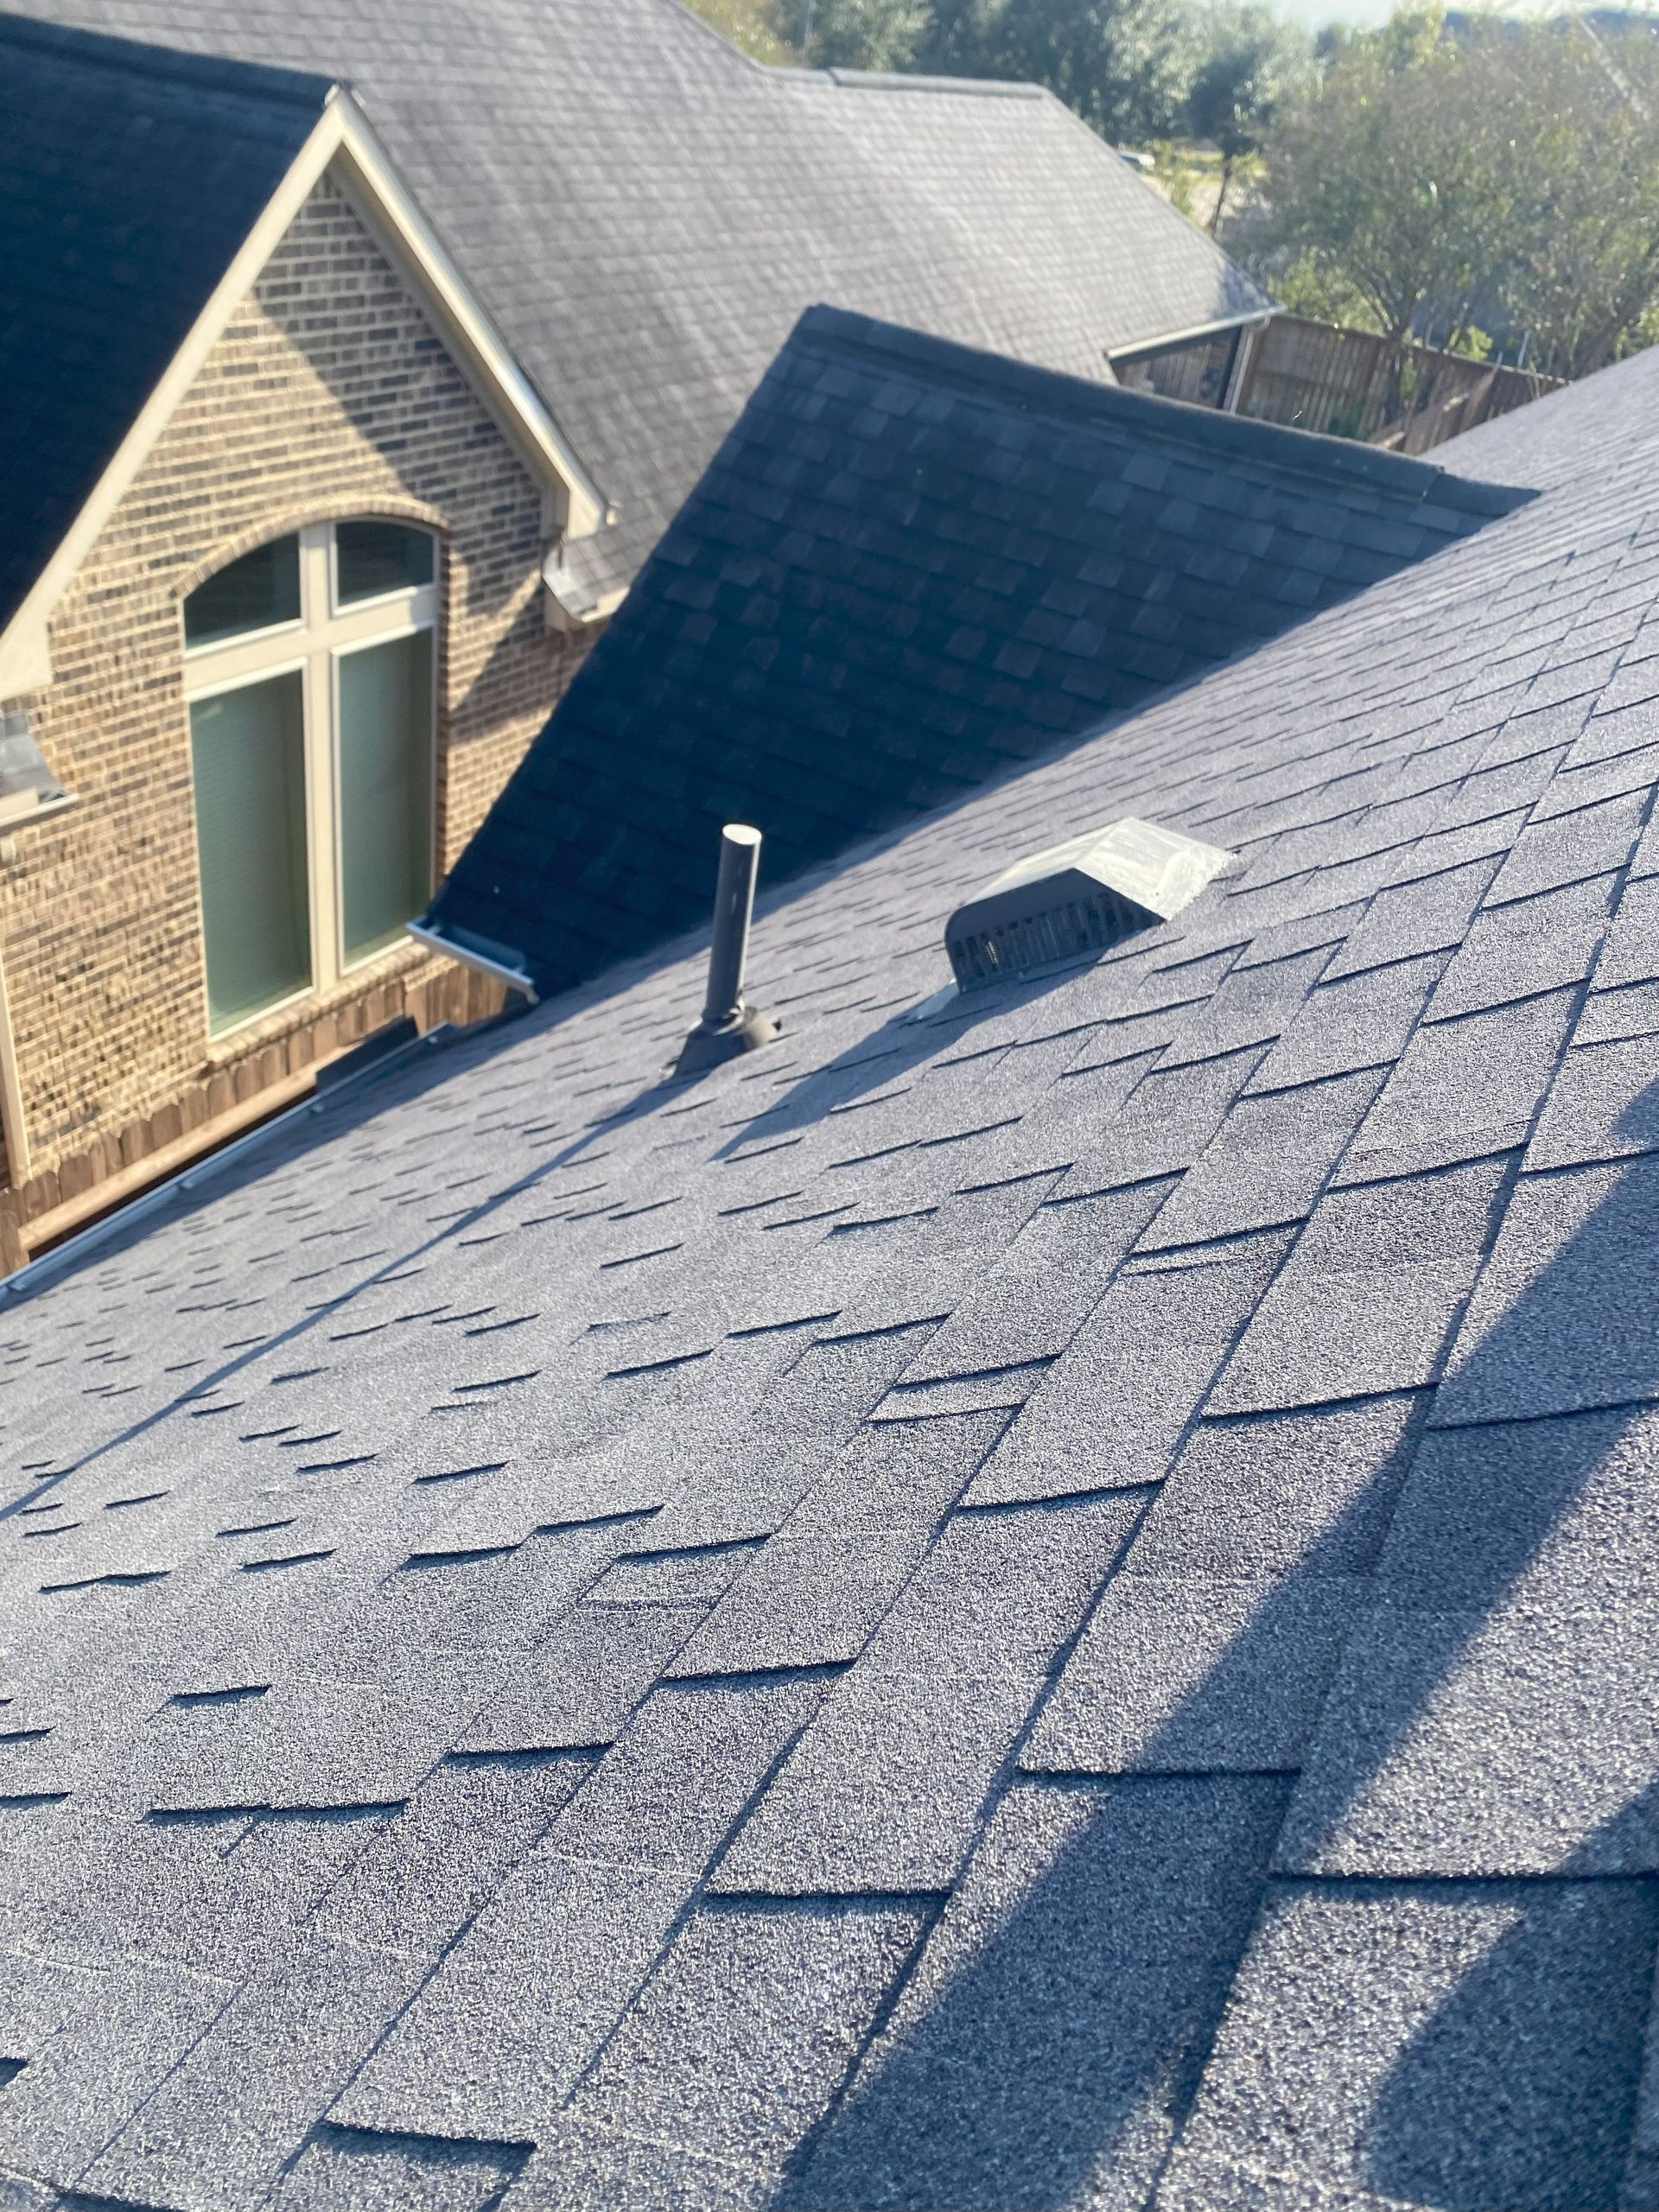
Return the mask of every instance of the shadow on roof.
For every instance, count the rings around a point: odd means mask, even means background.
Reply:
[[[429,919],[516,949],[547,995],[702,920],[720,824],[748,820],[765,832],[766,880],[777,884],[1096,730],[1103,718],[1239,655],[1510,512],[1533,493],[1469,481],[1423,461],[1060,375],[824,307],[805,314],[433,904]]]
[[[1352,2187],[1441,2212],[1557,2205],[1599,2212],[1648,2198],[1620,2195],[1637,2104],[1659,1922],[1649,1873],[1659,1859],[1659,1747],[1648,1724],[1647,1656],[1618,1646],[1619,1605],[1581,1569],[1580,1605],[1603,1621],[1604,1678],[1548,1647],[1542,1593],[1561,1607],[1573,1588],[1574,1523],[1630,1504],[1659,1386],[1659,1337],[1618,1299],[1617,1255],[1651,1250],[1659,1229],[1659,1158],[1624,1160],[1600,1200],[1484,1332],[1440,1392],[1418,1391],[1401,1439],[1337,1520],[1309,1534],[1295,1569],[1274,1578],[1217,1662],[1116,1773],[1035,1771],[1014,1777],[1049,1801],[1056,1847],[1001,1913],[966,1925],[966,1962],[884,2048],[798,2156],[771,2202],[782,2212],[848,2205],[1054,2209],[1088,2200],[1097,2176],[1157,2175],[1163,2141],[1193,2116],[1160,2204],[1262,2203],[1310,2174],[1262,2175],[1260,2196],[1240,2192],[1236,2146],[1254,2098],[1262,2140],[1283,2154],[1301,2128],[1352,2164]],[[1352,1608],[1344,1653],[1307,1758],[1245,1772],[1220,1747],[1298,1669],[1309,1606],[1377,1567],[1376,1605]],[[1575,1409],[1499,1415],[1532,1374],[1560,1380],[1576,1359],[1589,1375]],[[1215,2051],[1231,2133],[1206,2183],[1199,2080]],[[1560,1778],[1531,1756],[1550,1701],[1565,1752]],[[1657,1084],[1626,1110],[1614,1135],[1650,1142]],[[1581,1798],[1585,1732],[1605,1746],[1599,1802]],[[1498,1746],[1490,1760],[1459,1759],[1459,1714],[1467,1745]],[[1245,1857],[1249,1880],[1228,1889],[1226,1853]],[[1489,1872],[1461,1878],[1486,1834]],[[1520,1726],[1507,1768],[1502,1737],[1511,1714]]]
[[[856,1105],[925,1064],[944,1065],[1006,1047],[1007,1039],[1000,1037],[987,1046],[976,1041],[976,1032],[987,1021],[1004,1020],[1098,962],[1100,955],[1091,952],[1079,959],[1056,965],[1015,983],[959,994],[935,1008],[925,999],[907,1006],[830,1060],[803,1076],[774,1103],[760,1110],[720,1147],[715,1157],[725,1160],[753,1143],[797,1131]]]

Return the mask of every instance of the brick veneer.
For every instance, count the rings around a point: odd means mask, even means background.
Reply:
[[[18,832],[4,844],[3,958],[31,1155],[31,1180],[0,1197],[0,1268],[18,1263],[31,1229],[115,1174],[257,1097],[330,1051],[407,1008],[423,1023],[488,1011],[492,987],[411,945],[394,950],[340,988],[208,1046],[179,607],[183,593],[230,556],[302,522],[365,514],[408,518],[437,529],[443,542],[437,849],[447,869],[569,679],[584,646],[546,629],[538,575],[546,536],[540,492],[340,192],[327,176],[310,196],[208,359],[60,603],[51,624],[52,685],[29,702],[48,761],[80,803],[72,812]]]

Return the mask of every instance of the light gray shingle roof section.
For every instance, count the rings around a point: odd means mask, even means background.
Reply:
[[[484,2212],[1082,2207],[1637,2212],[1659,2178],[1652,1991],[1659,1939],[1659,1769],[1650,1681],[1659,1613],[1659,354],[1643,356],[1531,413],[1545,495],[1458,545],[767,904],[752,978],[785,1037],[689,1089],[661,1081],[702,993],[698,946],[384,1073],[0,1315],[0,2190],[23,2204]],[[907,1020],[944,975],[944,917],[1009,857],[1123,812],[1172,823],[1240,856],[1187,910],[1103,959]]]
[[[17,12],[198,51],[325,73],[352,82],[403,180],[497,321],[563,431],[620,512],[618,524],[582,556],[595,589],[629,579],[703,467],[804,307],[823,300],[1084,377],[1105,378],[1107,349],[1263,310],[1268,302],[1247,276],[1058,102],[1034,89],[770,71],[750,61],[672,0],[473,0],[461,10],[447,0],[25,0]]]

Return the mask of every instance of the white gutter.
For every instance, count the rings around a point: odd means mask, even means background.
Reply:
[[[533,1004],[539,1003],[539,995],[522,956],[515,948],[501,947],[501,950],[513,952],[520,965],[514,966],[423,924],[412,921],[405,925],[408,934],[423,945],[503,982],[523,994]]]
[[[1109,362],[1128,361],[1150,354],[1159,353],[1237,329],[1258,327],[1268,322],[1280,309],[1271,308],[1228,317],[1179,331],[1104,349]]]

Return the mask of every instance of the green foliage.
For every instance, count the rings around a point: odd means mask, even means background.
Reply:
[[[1161,191],[1177,212],[1191,219],[1196,219],[1195,185],[1198,180],[1194,164],[1183,148],[1172,140],[1158,140],[1150,149],[1153,158],[1153,173]]]
[[[1222,219],[1237,164],[1255,154],[1263,141],[1276,107],[1313,80],[1312,41],[1255,0],[1215,0],[1202,26],[1203,46],[1188,84],[1185,104],[1186,124],[1193,137],[1214,145],[1223,157],[1219,188],[1209,227],[1214,232]]]
[[[1198,134],[1213,139],[1224,158],[1224,194],[1236,162],[1248,156],[1274,104],[1307,64],[1307,41],[1278,24],[1261,0],[1211,0],[1207,13],[1195,13],[1196,0],[690,0],[704,17],[759,60],[880,70],[904,69],[1042,83],[1115,143],[1145,145],[1188,128],[1188,105],[1197,81],[1205,121]]]
[[[1277,111],[1266,142],[1262,213],[1235,226],[1228,239],[1291,306],[1402,336],[1413,332],[1465,352],[1500,340],[1510,353],[1528,333],[1529,365],[1559,375],[1580,376],[1630,346],[1659,294],[1659,44],[1638,32],[1607,45],[1578,19],[1474,19],[1453,39],[1433,8],[1402,10],[1382,30],[1334,38],[1320,81]]]
[[[802,57],[785,38],[775,0],[692,0],[696,13],[742,51],[756,60],[772,66],[799,66]]]
[[[1479,281],[1474,221],[1475,149],[1465,134],[1455,49],[1440,35],[1438,17],[1402,11],[1382,32],[1351,36],[1338,48],[1322,80],[1308,98],[1281,112],[1267,153],[1264,193],[1273,211],[1272,243],[1330,281],[1343,283],[1365,302],[1376,325],[1392,337],[1404,336],[1427,302],[1465,296]]]
[[[1114,143],[1141,144],[1171,135],[1179,118],[1193,60],[1192,29],[1179,0],[935,0],[931,32],[919,48],[918,66],[938,72],[1040,82]]]
[[[811,67],[836,67],[878,71],[903,70],[912,66],[932,19],[929,0],[791,0],[785,16],[787,35]]]
[[[1532,333],[1531,365],[1558,375],[1580,376],[1625,352],[1659,296],[1659,51],[1649,35],[1622,39],[1613,54],[1587,30],[1573,38],[1535,35],[1513,48],[1493,40],[1486,72],[1493,81],[1491,135],[1495,143],[1493,165],[1506,186],[1505,222],[1496,238],[1507,277],[1503,298],[1512,326]]]
[[[1361,296],[1339,271],[1311,250],[1306,250],[1274,272],[1271,282],[1275,296],[1290,313],[1310,320],[1341,325],[1363,331],[1380,332],[1382,327],[1373,304]]]

